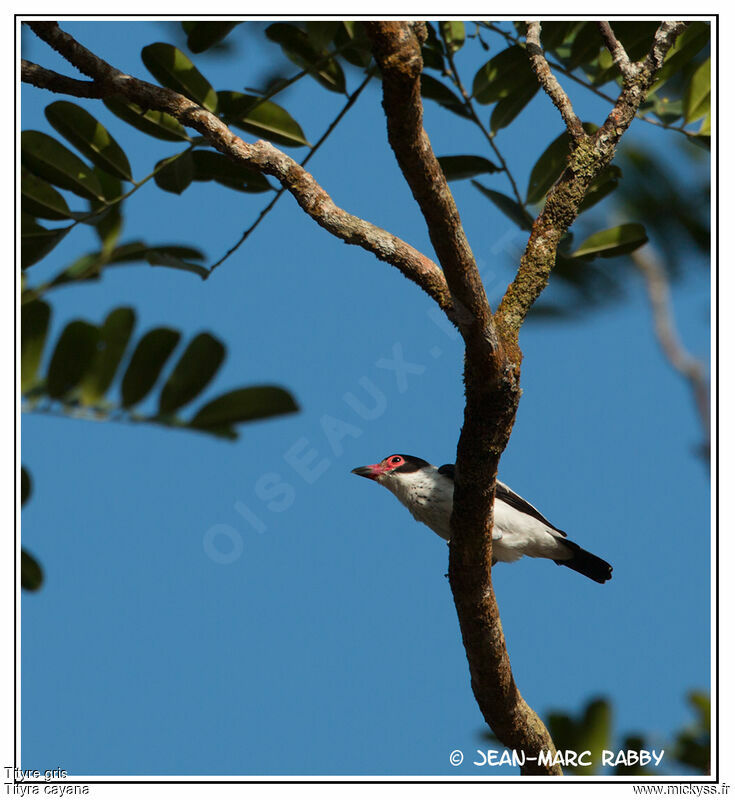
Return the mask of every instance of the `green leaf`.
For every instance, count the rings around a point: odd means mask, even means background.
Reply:
[[[21,497],[21,506],[25,505],[32,493],[32,481],[30,476],[26,469],[22,465],[20,479]]]
[[[341,24],[339,21],[306,21],[306,32],[309,39],[317,51],[325,51],[330,43],[333,41]]]
[[[613,61],[611,54],[606,48],[601,49],[597,58],[589,65],[582,68],[593,86],[600,86],[606,83],[620,79],[620,74],[619,70]]]
[[[341,56],[349,63],[362,69],[367,68],[372,61],[372,54],[369,41],[362,26],[354,21],[343,21],[335,36],[335,44],[339,49]]]
[[[245,422],[298,411],[298,407],[290,393],[282,388],[274,386],[257,386],[234,390],[216,398],[200,409],[189,423],[189,427],[206,430],[227,427],[239,422]]]
[[[535,95],[539,87],[537,83],[529,83],[518,88],[513,94],[498,101],[491,115],[490,122],[490,127],[493,134],[510,124],[521,112]]]
[[[644,226],[637,223],[629,223],[598,232],[587,238],[577,250],[572,254],[572,258],[589,257],[613,257],[631,252],[646,243],[648,239]]]
[[[455,156],[444,156],[437,158],[440,164],[447,180],[449,181],[470,178],[480,174],[502,171],[500,167],[483,157],[474,155],[459,155]]]
[[[111,264],[127,263],[139,261],[147,261],[151,253],[166,254],[181,259],[187,259],[204,260],[204,254],[197,249],[178,245],[164,245],[150,246],[141,241],[133,241],[117,247],[111,254],[109,260]]]
[[[522,87],[531,85],[536,80],[529,63],[528,56],[524,48],[517,46],[512,46],[501,51],[478,70],[473,81],[473,97],[478,103],[489,104],[513,95]]]
[[[711,87],[710,73],[711,59],[707,58],[694,72],[685,92],[684,101],[684,114],[686,123],[692,122],[707,115],[710,111]]]
[[[81,281],[94,280],[98,279],[101,268],[108,262],[108,256],[102,252],[95,252],[83,255],[77,259],[68,267],[52,279],[48,288],[56,287],[70,282]]]
[[[552,141],[537,161],[531,172],[527,192],[526,202],[531,204],[540,202],[566,167],[569,153],[569,137],[566,131]],[[587,133],[594,133],[597,127],[590,123],[584,123],[583,127]]]
[[[21,133],[21,161],[31,172],[55,185],[68,190],[84,198],[103,200],[102,190],[90,167],[54,138],[40,131],[26,130]]]
[[[190,184],[194,177],[194,164],[190,152],[186,151],[184,153],[175,155],[157,162],[155,168],[156,172],[154,176],[155,183],[162,189],[170,193],[181,194]]]
[[[565,43],[570,43],[573,39],[575,30],[581,27],[581,23],[574,21],[543,21],[541,28],[541,42],[544,50],[555,50]]]
[[[685,727],[678,732],[673,753],[674,759],[689,766],[702,773],[708,773],[711,759],[710,710],[711,701],[708,694],[700,691],[688,693],[688,700],[696,715],[696,722]]]
[[[104,196],[107,202],[118,200],[123,193],[122,180],[101,168],[95,165],[93,171],[99,182]],[[90,209],[96,210],[108,204],[102,203],[96,200],[90,200]]]
[[[582,775],[594,774],[596,766],[600,764],[602,750],[610,748],[611,742],[611,713],[610,704],[601,698],[590,701],[581,715],[576,719],[565,713],[552,713],[548,715],[548,725],[558,749],[579,752],[586,750],[591,751],[590,766],[579,766],[573,768],[574,773]]]
[[[199,53],[208,49],[221,42],[241,22],[198,21],[193,23],[188,31],[187,45],[190,50],[195,53]]]
[[[611,709],[609,703],[601,698],[590,702],[587,707],[581,725],[579,741],[580,749],[591,749],[596,755],[609,748],[611,737]],[[595,772],[594,759],[589,759],[594,763],[587,767],[580,767],[578,774],[590,774]]]
[[[69,208],[65,200],[48,182],[28,171],[25,167],[21,166],[21,209],[34,217],[53,220],[62,220],[70,218]]]
[[[530,231],[533,223],[533,219],[526,209],[509,197],[499,192],[492,190],[473,180],[472,184],[483,194],[503,213],[523,230]]]
[[[638,21],[612,20],[611,26],[617,38],[623,46],[632,61],[637,61],[647,55],[653,43],[655,34],[660,24],[658,21]]]
[[[699,724],[703,727],[709,729],[711,713],[711,699],[708,693],[700,691],[690,691],[687,697],[689,703],[697,714]]]
[[[145,242],[137,240],[117,246],[111,253],[109,259],[109,264],[129,263],[144,260],[149,247]]]
[[[40,225],[31,217],[22,212],[21,217],[21,266],[24,270],[36,263],[48,254],[61,240],[67,234],[71,227],[58,228],[53,230],[47,229]]]
[[[35,591],[39,589],[43,581],[43,572],[40,566],[34,557],[29,554],[26,550],[21,549],[21,587],[26,590],[31,591]]]
[[[427,40],[422,45],[421,52],[424,68],[430,68],[445,73],[447,68],[445,61],[444,46],[435,29],[433,24],[426,23]]]
[[[21,305],[21,378],[20,383],[21,393],[25,394],[36,384],[38,368],[41,360],[47,335],[51,311],[48,304],[40,300],[35,301]]]
[[[468,110],[458,96],[442,82],[425,73],[421,73],[421,91],[422,97],[433,100],[449,110],[461,116],[468,118],[470,117]]]
[[[537,161],[530,174],[526,200],[529,203],[536,203],[541,201],[548,190],[567,166],[569,151],[569,138],[568,133],[564,132],[551,143]]]
[[[677,121],[684,113],[683,99],[680,99],[672,101],[667,98],[655,98],[654,103],[653,112],[657,118],[666,124],[670,125]]]
[[[343,71],[335,59],[328,56],[327,51],[317,49],[304,31],[292,24],[279,22],[272,24],[266,28],[266,35],[270,40],[279,44],[283,52],[291,61],[309,72],[321,85],[330,90],[340,93],[345,93],[346,84]]]
[[[173,116],[160,111],[146,110],[135,104],[119,98],[103,98],[103,103],[110,111],[121,119],[140,131],[155,138],[167,141],[191,141],[185,129]]]
[[[101,169],[122,180],[133,181],[129,162],[124,152],[102,124],[84,109],[76,104],[65,101],[56,101],[45,108],[46,117],[56,131]]]
[[[177,345],[180,338],[180,333],[172,329],[161,327],[147,332],[140,340],[135,350],[122,380],[122,405],[127,408],[135,405],[145,398],[156,382],[167,360]]]
[[[190,262],[164,250],[158,249],[149,249],[146,254],[146,259],[150,265],[156,267],[160,266],[178,269],[184,271],[191,272],[198,275],[204,280],[208,275],[210,271],[204,266]]]
[[[91,406],[99,405],[103,399],[113,380],[121,362],[135,325],[135,313],[132,308],[120,307],[110,312],[99,330],[99,337],[97,349],[93,362],[80,383],[80,399],[83,404]]]
[[[465,26],[463,21],[442,21],[439,23],[441,32],[447,46],[451,52],[455,52],[462,48],[465,41]]]
[[[58,340],[49,365],[46,382],[46,391],[51,398],[65,399],[72,390],[76,388],[87,371],[97,351],[98,333],[97,327],[83,320],[75,320],[67,325]]]
[[[702,123],[699,130],[697,132],[697,136],[702,137],[709,137],[711,134],[711,110],[705,118]]]
[[[255,96],[232,91],[223,91],[218,93],[220,111],[227,123],[277,144],[285,146],[310,146],[301,127],[285,109],[273,102]]]
[[[195,150],[192,154],[195,181],[204,181],[213,180],[229,188],[251,193],[269,191],[273,188],[264,175],[254,170],[250,170],[220,153],[207,150]]]
[[[225,348],[220,341],[207,333],[201,333],[190,342],[162,389],[159,401],[159,414],[171,414],[200,394],[216,374],[225,356]]]
[[[190,259],[203,260],[205,256],[199,249],[186,246],[166,244],[168,245],[159,245],[147,248],[145,256],[146,260],[151,252],[173,256],[182,259]]]
[[[591,22],[585,22],[576,32],[574,38],[571,44],[570,54],[567,60],[567,67],[574,69],[584,64],[589,64],[597,59],[602,46],[602,42],[596,24]]]
[[[212,112],[217,111],[217,97],[216,92],[187,56],[177,48],[172,45],[160,42],[145,46],[141,52],[141,57],[146,67],[151,73],[162,85],[180,93]]]

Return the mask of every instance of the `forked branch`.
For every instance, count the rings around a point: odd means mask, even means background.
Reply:
[[[559,243],[579,212],[580,205],[591,183],[613,159],[618,142],[630,125],[651,87],[667,53],[685,27],[684,22],[663,22],[657,30],[649,54],[624,76],[623,88],[606,120],[594,135],[571,141],[567,167],[549,191],[542,210],[535,221],[517,273],[496,311],[495,318],[499,333],[509,348],[511,342],[516,343],[519,330],[530,308],[547,284],[549,275],[554,264]],[[538,23],[530,21],[527,25],[528,34],[534,42],[538,40]],[[531,61],[539,55],[529,52]]]

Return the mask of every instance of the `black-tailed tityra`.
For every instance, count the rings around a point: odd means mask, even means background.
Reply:
[[[603,583],[611,578],[612,568],[610,564],[566,538],[566,534],[554,526],[534,507],[501,482],[497,480],[494,509],[493,544],[493,562],[513,562],[524,556],[552,559],[557,564],[568,567],[597,582]],[[450,537],[450,518],[453,504],[454,482],[454,464],[437,467],[420,458],[403,454],[394,454],[375,464],[355,468],[351,472],[375,481],[390,490],[417,520],[425,524],[441,537],[448,541]]]

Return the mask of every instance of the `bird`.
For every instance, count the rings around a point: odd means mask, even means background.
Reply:
[[[601,584],[612,578],[612,565],[568,539],[566,533],[549,522],[536,508],[499,480],[496,483],[492,548],[493,562],[514,562],[525,556],[550,559]],[[354,468],[352,473],[372,480],[390,490],[416,519],[426,525],[446,541],[450,540],[450,520],[453,504],[455,466],[451,463],[437,467],[421,458],[404,454],[392,454],[377,463]]]

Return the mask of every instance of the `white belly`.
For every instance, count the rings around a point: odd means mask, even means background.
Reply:
[[[564,545],[562,535],[530,515],[521,512],[504,502],[496,500],[494,507],[493,558],[498,561],[513,562],[524,556],[563,559],[571,558],[572,552]],[[399,500],[410,510],[415,519],[425,524],[446,541],[450,539],[450,519],[452,508],[451,495],[434,492],[432,485],[413,485],[410,494],[399,489],[394,491]]]
[[[496,560],[507,562],[515,561],[524,556],[566,559],[572,556],[570,549],[563,544],[563,536],[535,518],[520,512],[503,502],[496,500],[494,507],[493,555]]]

